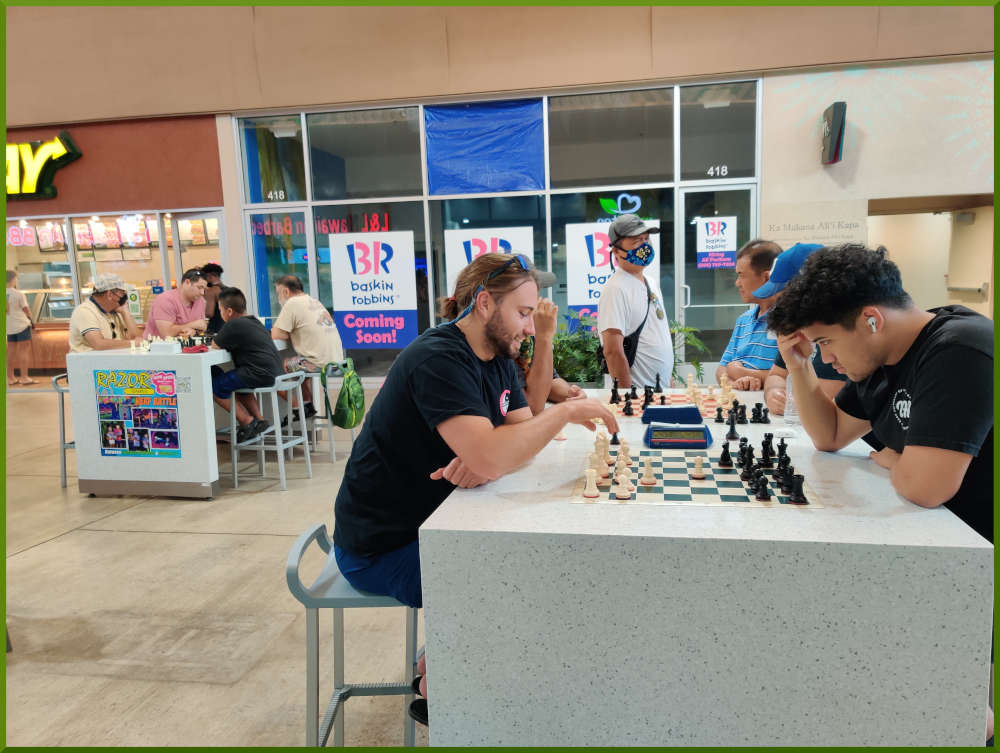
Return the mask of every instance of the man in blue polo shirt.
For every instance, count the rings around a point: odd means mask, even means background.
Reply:
[[[773,297],[761,299],[755,297],[753,292],[769,281],[772,265],[782,250],[775,242],[759,239],[754,239],[745,244],[737,253],[735,285],[743,302],[753,305],[737,319],[731,338],[716,372],[716,379],[721,383],[722,374],[727,375],[734,388],[741,390],[760,390],[778,352],[776,339],[768,333],[766,314],[775,301]]]

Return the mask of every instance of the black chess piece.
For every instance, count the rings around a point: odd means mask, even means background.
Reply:
[[[739,435],[735,428],[735,416],[733,412],[730,412],[728,422],[729,428],[727,433],[724,439],[731,440],[735,440],[739,439]]]
[[[737,420],[737,424],[747,424],[748,422],[746,411],[746,405],[740,405]]]
[[[662,407],[666,405],[666,395],[662,394],[661,394],[659,399],[659,403]]]
[[[722,406],[718,406],[716,409],[715,423],[721,424],[726,422],[723,416],[723,410]],[[665,398],[661,395],[661,401]]]
[[[762,445],[761,452],[761,458],[760,463],[761,467],[769,469],[774,467],[774,462],[773,462],[771,449],[769,445],[765,443]]]
[[[750,423],[761,423],[761,403],[756,403],[752,409],[751,414]]]
[[[631,390],[628,396],[630,399],[634,400],[638,399],[637,389],[635,384],[631,385]]]
[[[750,443],[747,437],[741,437],[739,441],[740,446],[741,448],[746,446]]]
[[[634,416],[634,411],[631,400],[626,400],[623,410],[623,415],[629,417]]]
[[[739,399],[734,398],[731,404],[731,408],[733,411],[738,413],[738,410],[741,404],[738,400]]]
[[[788,464],[785,468],[780,484],[780,488],[783,493],[788,494],[792,491],[793,485],[794,467]]]
[[[740,444],[738,448],[736,457],[735,462],[735,466],[742,468],[745,463],[745,449],[746,445]]]
[[[619,389],[619,382],[618,378],[613,378],[613,380],[612,389],[616,391]]]
[[[657,372],[656,377],[655,384],[653,389],[654,393],[658,394],[663,392],[663,387],[662,389],[660,374]]]
[[[617,432],[616,432],[614,433],[613,433],[609,441],[610,446],[611,445],[619,445],[620,443]]]
[[[772,497],[766,478],[762,477],[757,487],[755,498],[759,501],[769,501]]]
[[[617,384],[617,380],[615,380],[614,385],[611,391],[610,404],[616,404],[620,403],[621,399],[618,391]]]
[[[754,478],[752,463],[748,462],[748,458],[744,457],[744,464],[742,470],[740,474],[740,479],[745,482],[751,482]]]
[[[782,458],[787,456],[787,444],[782,436],[779,440],[777,447],[778,457]]]
[[[734,465],[733,459],[730,453],[729,443],[728,441],[723,444],[723,449],[718,462],[719,467],[726,468],[732,468]]]
[[[803,484],[804,486],[804,476],[800,474],[794,474],[792,477],[792,488],[789,497],[789,502],[792,504],[807,504],[808,501],[804,493]]]
[[[765,406],[762,411],[761,423],[767,424],[771,423],[769,416],[769,409]]]

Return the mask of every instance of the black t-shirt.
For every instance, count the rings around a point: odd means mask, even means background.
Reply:
[[[459,327],[450,323],[426,331],[400,354],[390,370],[367,415],[353,447],[335,503],[334,543],[358,557],[380,554],[405,546],[417,538],[418,528],[456,487],[445,479],[431,480],[428,475],[456,457],[435,428],[446,420],[458,415],[485,416],[496,426],[504,424],[507,413],[527,406],[511,359],[497,357],[485,362],[476,356]]]
[[[230,353],[237,373],[248,387],[271,387],[274,383],[274,378],[283,373],[283,365],[273,341],[263,324],[253,316],[240,316],[229,320],[215,336],[212,342]]]
[[[944,505],[992,543],[993,537],[993,327],[989,319],[965,307],[955,305],[930,310],[936,316],[924,328],[899,362],[892,366],[883,366],[860,383],[848,382],[836,397],[837,406],[851,416],[870,421],[874,434],[894,451],[901,453],[906,445],[928,446],[962,452],[973,456],[958,493]]]

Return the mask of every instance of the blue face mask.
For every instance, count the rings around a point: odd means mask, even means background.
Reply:
[[[633,249],[626,251],[625,261],[638,266],[644,267],[649,265],[652,261],[655,255],[655,251],[650,243],[646,242]]]

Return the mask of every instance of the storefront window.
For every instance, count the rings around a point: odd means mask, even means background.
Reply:
[[[249,215],[258,308],[258,314],[261,319],[277,316],[279,309],[274,286],[276,280],[287,274],[295,274],[301,279],[306,292],[312,294],[309,288],[305,218],[304,212],[284,212],[286,213],[253,214]]]
[[[353,359],[359,374],[366,376],[384,375],[404,345],[430,325],[427,274],[427,257],[422,202],[414,201],[314,207],[319,289],[314,295],[328,308],[336,321],[347,356]],[[401,327],[361,326],[362,321],[385,323],[390,319],[405,325]]]
[[[618,213],[633,212],[648,222],[659,221],[660,232],[652,241],[658,252],[657,259],[660,288],[666,312],[674,312],[674,191],[670,187],[616,192],[553,194],[551,198],[553,251],[552,258],[553,271],[561,282],[555,300],[562,313],[571,308],[580,313],[596,316],[600,288],[613,271],[608,258],[610,254],[606,235],[601,236],[601,225],[611,222]],[[568,279],[567,252],[575,254],[570,271],[583,276],[572,281]],[[647,273],[648,278],[655,279],[656,274]],[[573,249],[568,249],[568,242],[574,244]],[[585,226],[595,222],[591,229]]]
[[[755,171],[756,116],[756,82],[751,82],[681,87],[681,176],[683,180],[697,180],[754,177]]]
[[[514,196],[487,198],[430,201],[431,238],[435,273],[435,295],[439,298],[454,293],[454,284],[459,272],[473,259],[488,252],[523,253],[529,256],[538,268],[547,269],[545,246],[545,205],[543,196]],[[556,291],[543,291],[545,295],[550,296]],[[437,306],[435,301],[431,308],[436,312]]]
[[[240,119],[240,133],[244,159],[246,197],[250,204],[274,202],[302,201],[306,199],[302,135],[299,115]]]
[[[317,200],[332,200],[349,198],[418,195],[422,192],[418,107],[311,114],[306,117],[307,124],[313,198]]]
[[[71,274],[62,220],[20,220],[6,222],[6,269],[17,272],[18,278],[17,288],[26,295],[33,322],[48,323],[68,322],[74,306]]]
[[[549,98],[549,132],[551,184],[553,188],[574,186],[666,182],[673,181],[673,88],[629,92],[553,97]]]

